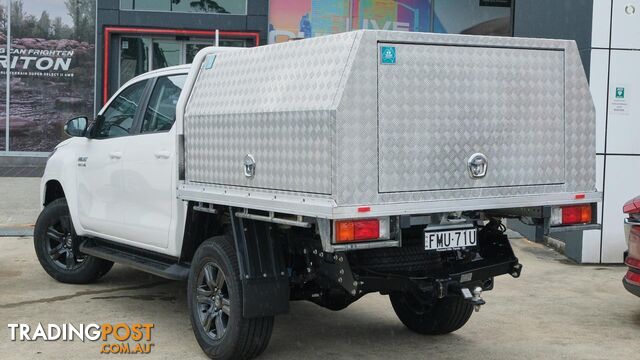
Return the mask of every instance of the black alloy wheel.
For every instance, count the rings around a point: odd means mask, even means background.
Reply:
[[[76,234],[66,200],[61,198],[53,201],[45,206],[38,218],[34,230],[34,245],[37,257],[44,270],[53,278],[61,282],[77,284],[91,283],[107,273],[113,267],[113,262],[83,254],[79,250],[80,243],[83,239]]]
[[[198,281],[197,296],[196,298],[200,322],[205,332],[211,339],[218,340],[224,337],[229,320],[229,316],[231,312],[231,307],[226,279],[223,271],[214,262],[208,262],[204,266],[199,276]]]
[[[214,359],[252,359],[262,353],[268,345],[272,332],[274,320],[273,316],[247,318],[243,317],[243,291],[242,284],[234,240],[231,236],[217,236],[204,241],[198,248],[192,259],[188,282],[187,296],[190,318],[195,337],[205,354]]]
[[[47,228],[46,235],[48,240],[45,245],[47,252],[54,264],[67,270],[77,269],[86,259],[86,255],[79,254],[78,248],[78,240],[72,227],[70,215],[65,215],[58,218],[55,223],[51,225]]]

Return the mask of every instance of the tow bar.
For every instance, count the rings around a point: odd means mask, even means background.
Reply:
[[[472,291],[468,288],[461,288],[461,292],[465,300],[469,300],[474,306],[474,309],[477,313],[483,305],[487,303],[481,297],[483,289],[479,286],[476,286]]]

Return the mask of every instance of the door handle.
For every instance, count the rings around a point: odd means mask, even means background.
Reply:
[[[113,159],[121,159],[122,155],[122,153],[120,152],[111,152],[109,155],[110,158]]]
[[[158,159],[166,159],[170,158],[171,154],[169,151],[162,150],[155,153],[154,156]]]

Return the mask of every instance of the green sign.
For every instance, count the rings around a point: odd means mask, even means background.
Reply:
[[[616,99],[624,99],[625,97],[625,88],[623,87],[616,87],[616,91],[615,96]]]
[[[381,47],[381,64],[396,64],[396,48],[392,46],[385,46]]]

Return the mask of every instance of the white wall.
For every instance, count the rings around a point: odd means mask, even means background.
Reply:
[[[640,175],[640,51],[640,11],[640,0],[594,0],[593,11],[592,46],[590,76],[590,85],[595,104],[597,121],[596,147],[598,168],[597,175],[598,190],[604,191],[604,200],[600,208],[599,220],[602,224],[602,231],[597,230],[586,232],[583,241],[583,262],[622,263],[622,252],[626,249],[624,236],[622,207],[625,201],[640,194],[640,187],[637,180]],[[616,98],[616,90],[624,87],[624,98]]]

